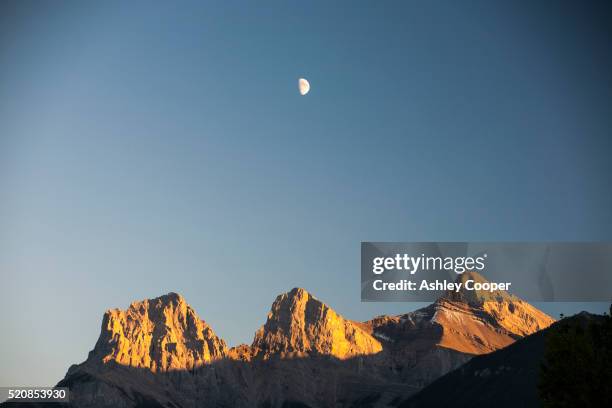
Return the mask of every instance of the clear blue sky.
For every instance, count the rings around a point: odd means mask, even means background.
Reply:
[[[172,291],[180,292],[230,345],[251,341],[276,295],[300,285],[351,319],[366,319],[381,313],[400,313],[415,309],[416,304],[361,304],[359,300],[359,241],[476,240],[612,240],[612,91],[611,14],[608,7],[570,2],[349,2],[308,2],[122,3],[3,2],[0,6],[0,264],[1,288],[0,385],[48,385],[62,378],[70,364],[83,361],[97,339],[104,310]],[[552,315],[585,309],[602,311],[607,305],[539,304]],[[297,77],[308,77],[313,88],[305,98],[297,93]]]

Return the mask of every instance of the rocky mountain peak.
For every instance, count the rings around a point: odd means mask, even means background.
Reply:
[[[439,345],[472,354],[487,353],[506,346],[518,339],[545,328],[553,323],[554,319],[521,299],[505,291],[465,290],[465,284],[469,279],[479,283],[488,283],[484,277],[475,272],[467,272],[458,276],[456,282],[463,283],[462,289],[458,292],[450,291],[436,301],[431,307],[433,313],[431,320],[442,328],[442,336]]]
[[[224,341],[217,336],[207,323],[200,319],[196,313],[181,295],[172,292],[159,297],[132,303],[126,310],[116,309],[108,310],[103,318],[100,336],[94,349],[90,354],[88,361],[96,363],[106,363],[113,362],[126,366],[149,369],[154,372],[161,371],[192,369],[227,356],[227,347]]]
[[[499,301],[497,302],[511,301],[519,299],[505,291],[499,290],[494,291],[476,290],[467,290],[465,286],[467,281],[473,281],[476,283],[489,283],[489,281],[477,272],[468,271],[458,275],[454,282],[463,284],[459,292],[453,291],[448,291],[439,299],[444,300],[457,301],[475,305],[481,305],[486,302],[491,301]]]
[[[448,291],[429,306],[400,316],[381,316],[369,322],[377,336],[383,335],[389,338],[417,339],[416,344],[421,344],[421,339],[428,336],[437,346],[469,354],[484,354],[505,347],[520,338],[545,328],[554,322],[552,318],[523,300],[505,291],[465,290],[465,283],[470,280],[480,283],[488,282],[483,276],[474,272],[467,272],[457,276],[456,283],[463,283],[459,291]]]
[[[273,303],[266,322],[256,333],[252,346],[255,354],[267,358],[275,354],[282,356],[330,355],[340,359],[345,359],[357,355],[364,355],[378,353],[383,349],[381,343],[375,338],[359,323],[346,319],[302,288],[294,288],[289,292],[279,295]]]

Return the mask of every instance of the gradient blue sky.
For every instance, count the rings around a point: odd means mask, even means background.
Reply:
[[[104,310],[172,291],[180,292],[230,345],[251,341],[276,295],[300,285],[348,317],[358,319],[413,310],[416,304],[362,304],[359,300],[359,241],[482,240],[612,240],[612,40],[610,7],[574,2],[345,2],[259,2],[173,3],[3,2],[0,6],[0,264],[1,288],[0,385],[50,385],[62,378],[70,364],[83,361],[97,339]],[[540,304],[554,316],[583,309],[603,311],[607,304]],[[310,79],[312,92],[303,98],[297,93],[297,77]]]

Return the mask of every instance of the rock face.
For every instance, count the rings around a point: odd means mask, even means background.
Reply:
[[[228,352],[226,345],[186,302],[183,297],[174,292],[157,298],[132,303],[127,310],[112,309],[106,312],[103,318],[101,333],[96,345],[89,358],[105,363],[114,362],[121,365],[137,368],[145,368],[152,372],[176,370],[190,370],[227,356]]]
[[[522,300],[503,291],[489,292],[479,292],[462,289],[460,292],[448,292],[431,305],[413,312],[394,317],[382,316],[369,322],[373,327],[375,332],[394,338],[413,339],[417,342],[422,341],[424,337],[432,337],[436,345],[464,353],[477,355],[491,352],[504,347],[523,337],[545,328],[554,322],[552,318]],[[465,283],[469,279],[479,282],[487,282],[482,276],[473,272],[466,272],[458,277],[457,281]]]
[[[494,325],[499,327],[515,340],[520,337],[526,336],[550,326],[554,321],[551,317],[515,296],[511,295],[504,291],[485,292],[475,291],[467,291],[463,289],[458,293],[449,293],[442,299],[458,304],[467,304],[473,309],[475,314],[488,319]],[[466,272],[458,277],[457,281],[464,283],[469,279],[482,283],[488,281],[476,272]]]
[[[295,288],[291,291],[278,296],[273,304],[265,325],[258,330],[252,345],[255,354],[267,358],[274,355],[282,357],[303,357],[313,355],[327,355],[342,359],[358,356],[375,354],[383,350],[380,342],[360,327],[359,323],[348,320],[339,315],[332,309],[301,288]]]
[[[397,316],[380,316],[366,323],[370,326],[375,337],[386,340],[385,353],[388,357],[387,365],[397,372],[402,381],[418,387],[422,387],[471,359],[475,355],[486,354],[505,347],[523,337],[548,327],[554,320],[544,313],[525,302],[505,292],[476,292],[462,289],[458,292],[448,292],[429,306],[409,313]],[[457,277],[457,282],[464,282],[470,279],[480,282],[487,281],[477,273],[467,272]]]
[[[100,337],[84,363],[71,367],[59,385],[71,387],[71,405],[78,407],[291,407],[343,407],[360,406],[385,407],[407,398],[428,384],[479,354],[485,354],[503,347],[526,335],[547,327],[553,320],[528,304],[503,292],[488,294],[468,292],[448,293],[429,306],[400,316],[381,316],[363,323],[346,319],[303,289],[296,288],[276,298],[265,323],[256,333],[251,345],[240,345],[230,349],[179,295],[172,293],[153,299],[132,303],[127,310],[110,310],[104,315]],[[484,280],[479,275],[465,274],[458,279]]]

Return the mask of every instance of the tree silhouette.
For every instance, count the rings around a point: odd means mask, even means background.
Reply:
[[[547,334],[546,345],[543,363],[541,367],[539,389],[541,399],[545,408],[556,408],[582,406],[608,406],[612,400],[612,317],[605,315],[588,319],[580,318],[580,315],[565,320]],[[612,304],[610,310],[612,315]]]

